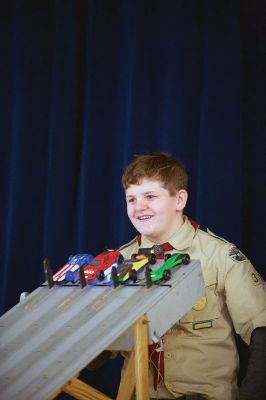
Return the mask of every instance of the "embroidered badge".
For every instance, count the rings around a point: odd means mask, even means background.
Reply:
[[[234,246],[230,249],[229,253],[229,257],[233,259],[235,261],[247,261],[247,259],[243,253],[235,246]]]
[[[200,329],[211,328],[212,326],[212,320],[204,320],[206,321],[202,321],[194,322],[193,325],[193,329],[196,330]]]
[[[193,308],[192,306],[193,310],[198,311],[202,310],[205,306],[207,301],[206,296],[204,296],[198,300],[193,306]]]

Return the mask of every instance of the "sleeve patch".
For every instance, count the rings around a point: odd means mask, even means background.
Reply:
[[[233,259],[235,261],[241,262],[242,261],[248,261],[245,255],[235,246],[233,246],[229,251],[229,257]]]

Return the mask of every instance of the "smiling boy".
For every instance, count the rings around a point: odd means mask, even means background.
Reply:
[[[266,398],[265,382],[263,376],[265,365],[266,300],[265,283],[245,256],[232,244],[211,233],[202,231],[196,223],[188,219],[183,213],[188,197],[188,175],[182,163],[166,153],[147,153],[136,157],[128,166],[123,174],[122,181],[125,191],[128,217],[140,235],[119,249],[126,259],[138,251],[139,247],[151,247],[166,243],[172,248],[171,253],[189,253],[191,258],[200,260],[204,278],[206,294],[185,316],[183,316],[163,338],[164,352],[160,354],[161,368],[153,364],[157,372],[150,379],[150,397],[156,399],[181,399],[242,400],[258,400]],[[239,398],[237,383],[237,374],[239,366],[239,359],[235,343],[234,332],[238,333],[247,344],[252,344],[247,375],[241,386]]]
[[[141,184],[137,185],[130,185],[126,190],[127,213],[130,219],[137,231],[152,241],[157,244],[167,241],[183,223],[183,218],[182,213],[186,203],[187,198],[187,194],[186,190],[180,190],[174,195],[170,196],[168,190],[164,188],[158,180],[151,180],[143,178]]]

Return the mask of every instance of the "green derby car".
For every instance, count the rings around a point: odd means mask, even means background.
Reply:
[[[166,260],[162,265],[161,267],[155,270],[149,270],[151,282],[156,282],[162,280],[166,281],[170,279],[172,274],[171,273],[171,269],[180,265],[185,265],[189,264],[190,260],[190,255],[186,254],[177,253],[172,255],[168,258]]]

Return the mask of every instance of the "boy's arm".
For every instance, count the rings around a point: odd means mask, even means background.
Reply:
[[[243,380],[240,389],[240,395],[239,400],[262,400],[266,399],[266,378],[265,374],[266,356],[266,311],[265,307],[266,301],[266,289],[265,282],[247,258],[236,248],[232,247],[229,251],[229,257],[226,257],[224,268],[225,276],[225,289],[226,303],[234,326],[235,332],[241,336],[245,343],[249,345],[249,355],[248,366],[246,376]]]
[[[239,400],[261,400],[266,399],[266,378],[265,374],[266,358],[266,327],[257,327],[252,333],[250,347],[250,354],[249,358],[247,371],[246,376],[243,381],[240,388],[240,395]]]

